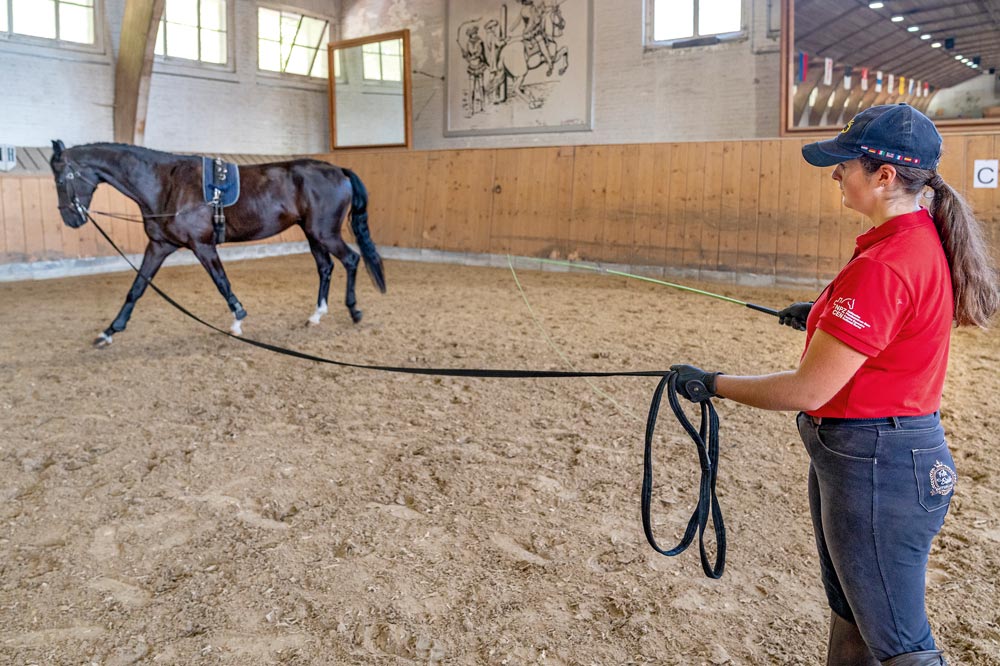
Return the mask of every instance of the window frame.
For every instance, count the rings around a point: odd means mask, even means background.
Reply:
[[[740,29],[735,31],[702,35],[697,34],[665,40],[656,40],[654,36],[656,0],[644,0],[645,47],[651,49],[667,48],[674,49],[703,47],[739,41],[747,39],[749,34],[748,0],[740,0]],[[694,5],[693,9],[694,29],[696,34],[700,9],[700,0],[690,0]]]
[[[362,83],[367,87],[372,88],[376,88],[384,86],[390,86],[394,89],[396,84],[401,83],[404,75],[403,69],[402,40],[400,40],[400,54],[387,54],[382,51],[382,44],[389,40],[383,40],[378,42],[373,42],[361,45],[363,59],[364,53],[364,47],[372,45],[376,45],[380,48],[378,52],[379,58],[379,68],[380,78],[375,79],[364,76],[364,66],[362,63]],[[398,58],[400,62],[399,64],[400,78],[397,80],[384,78],[384,72],[383,61],[387,55]]]
[[[226,4],[226,63],[222,64],[203,61],[155,53],[155,43],[158,38],[160,27],[157,28],[157,33],[153,36],[154,44],[154,72],[171,73],[182,73],[186,70],[200,70],[209,72],[230,73],[236,73],[236,51],[234,33],[236,26],[236,12],[235,7],[237,0],[225,0]],[[165,0],[163,14],[158,25],[163,26],[166,20],[166,4],[171,0]]]
[[[317,59],[321,58],[326,59],[329,44],[337,41],[334,31],[336,24],[332,16],[320,14],[311,14],[301,8],[272,2],[257,2],[254,15],[255,53],[255,68],[258,76],[274,79],[283,79],[300,83],[309,84],[326,88],[328,80],[333,76],[333,72],[328,70],[327,77],[323,78],[291,72],[269,70],[260,68],[260,44],[261,38],[259,32],[259,10],[263,8],[274,11],[291,13],[307,18],[325,21],[327,25],[328,42],[317,47],[316,56],[313,61],[313,67]]]
[[[12,17],[12,0],[0,0],[0,8],[7,13],[8,25],[8,30],[0,32],[0,44],[34,46],[93,55],[107,55],[105,27],[106,22],[105,7],[105,0],[94,0],[94,44],[88,44],[54,38],[41,37],[13,32],[10,28]],[[58,6],[57,8],[57,27],[58,25]]]

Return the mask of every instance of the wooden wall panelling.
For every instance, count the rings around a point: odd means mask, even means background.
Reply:
[[[494,150],[472,150],[468,151],[445,151],[433,153],[429,161],[426,205],[427,217],[424,237],[427,245],[436,249],[452,251],[485,251],[489,244],[489,221],[491,213]]]
[[[129,222],[115,217],[109,217],[105,215],[94,215],[94,216],[120,249],[129,252]],[[92,205],[92,209],[116,214],[119,207],[117,200],[123,195],[109,185],[101,185]],[[109,256],[118,256],[115,251],[102,237],[97,239],[97,245],[101,254]]]
[[[725,174],[725,142],[710,142],[706,146],[702,171],[701,206],[698,214],[700,233],[697,252],[694,256],[699,269],[711,271],[718,270],[722,208],[722,198]]]
[[[68,259],[77,258],[81,256],[81,235],[84,229],[75,229],[63,224],[59,227],[62,241],[63,256]],[[56,187],[53,180],[53,188]]]
[[[705,143],[689,143],[686,157],[687,173],[684,202],[683,230],[681,234],[681,266],[695,271],[701,266],[701,236],[703,229],[704,192],[706,185],[705,173],[708,148]]]
[[[603,222],[605,211],[607,176],[607,164],[606,159],[608,146],[582,146],[577,148],[575,155],[570,240],[573,249],[581,259],[599,260],[603,249]]]
[[[22,179],[17,177],[0,179],[0,198],[2,202],[5,221],[4,232],[4,249],[9,261],[25,261],[25,244],[24,227],[25,223],[23,211],[22,192]]]
[[[779,194],[776,236],[775,274],[801,276],[803,272],[798,256],[798,236],[799,228],[802,223],[802,212],[799,207],[799,192],[802,181],[804,165],[799,141],[781,141],[779,156]]]
[[[757,252],[760,200],[761,142],[754,141],[742,143],[741,168],[741,175],[739,195],[740,214],[738,236],[737,253],[734,270],[744,273],[752,273],[757,271]]]
[[[671,160],[669,188],[670,196],[668,211],[667,239],[664,254],[664,265],[668,268],[680,268],[682,265],[684,224],[685,225],[688,170],[688,162],[691,144],[683,143],[673,143],[671,147]]]
[[[757,251],[754,272],[763,275],[775,275],[779,224],[786,218],[788,212],[781,209],[780,196],[780,164],[782,152],[782,140],[765,140],[761,144],[758,215]]]
[[[58,209],[58,198],[53,180],[49,178],[39,180],[39,192],[42,220],[43,238],[45,259],[54,260],[65,258],[62,229],[65,225]]]
[[[818,274],[819,255],[827,248],[821,247],[820,206],[823,173],[826,169],[814,167],[805,162],[801,154],[801,146],[810,141],[801,141],[796,152],[800,182],[798,190],[796,248],[794,263],[796,273],[805,278],[816,278]],[[834,250],[838,246],[835,241]]]
[[[394,237],[396,246],[414,248],[422,246],[421,232],[423,223],[418,217],[418,211],[423,211],[427,194],[428,160],[428,153],[407,153],[383,160],[390,164],[394,180],[391,186],[392,196],[391,216],[384,221],[389,227],[395,229]]]
[[[556,252],[562,257],[566,252],[563,241],[568,232],[572,182],[573,148],[548,147],[521,150],[518,159],[519,183],[513,207],[520,213],[506,224],[513,229],[512,254],[525,256],[549,256]],[[498,222],[494,207],[494,230]],[[497,150],[498,161],[505,151]]]
[[[33,178],[22,178],[21,182],[22,188],[22,209],[24,217],[25,252],[27,261],[36,261],[42,258],[45,250],[44,243],[44,231],[42,223],[42,216],[40,196],[40,186],[39,179]]]
[[[725,142],[723,146],[722,163],[722,178],[720,198],[718,229],[719,240],[717,270],[733,271],[737,265],[741,216],[741,191],[743,142]]]
[[[604,222],[604,256],[607,261],[618,263],[630,264],[634,256],[633,246],[635,234],[637,183],[636,184],[638,145],[618,145],[609,157]]]
[[[817,195],[818,203],[818,247],[817,276],[825,280],[835,275],[850,257],[854,244],[852,235],[843,232],[845,226],[842,222],[842,196],[839,186],[831,177],[833,167],[820,168],[810,167],[816,172],[818,187]],[[843,257],[845,241],[850,243],[847,258]]]
[[[524,214],[521,209],[525,196],[523,190],[527,190],[528,181],[532,174],[530,170],[525,174],[525,169],[530,169],[531,158],[529,149],[496,150],[494,171],[492,205],[491,237],[490,252],[503,254],[508,253],[518,255],[523,253],[524,237],[524,222],[518,217]],[[524,177],[522,184],[522,173]]]
[[[670,144],[641,144],[638,149],[636,167],[636,189],[635,222],[633,260],[635,264],[659,267],[663,265],[667,223],[667,208],[669,192],[670,157]]]
[[[573,194],[576,148],[571,146],[557,148],[547,154],[545,177],[545,195],[537,199],[539,214],[545,221],[545,229],[553,230],[553,235],[547,237],[543,235],[543,229],[539,228],[536,232],[538,236],[537,242],[547,256],[556,253],[565,258],[571,250],[571,245],[568,241],[571,233],[572,220]]]
[[[997,225],[999,221],[997,209],[1000,204],[999,188],[976,188],[972,186],[974,177],[975,159],[997,159],[1000,155],[997,150],[996,137],[990,135],[966,136],[965,145],[965,163],[963,171],[963,177],[969,184],[966,198],[983,227],[984,234],[996,258],[998,247]]]

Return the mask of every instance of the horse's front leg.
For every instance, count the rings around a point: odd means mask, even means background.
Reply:
[[[241,322],[248,314],[233,293],[215,246],[211,244],[196,244],[191,248],[202,265],[208,271],[220,293],[225,299],[234,316],[234,320],[230,329],[233,335],[242,335]]]
[[[162,241],[150,241],[147,245],[142,263],[138,273],[128,293],[124,304],[112,324],[94,340],[93,345],[98,348],[104,347],[112,343],[112,336],[116,333],[124,331],[130,318],[136,303],[143,294],[149,282],[158,271],[166,257],[178,249],[178,246]]]

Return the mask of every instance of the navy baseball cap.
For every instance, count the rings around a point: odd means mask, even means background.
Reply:
[[[937,167],[941,153],[942,138],[932,121],[919,111],[906,104],[872,106],[859,113],[848,123],[836,138],[807,144],[802,149],[803,159],[815,166],[831,166],[866,155],[885,162],[922,169],[933,170]]]

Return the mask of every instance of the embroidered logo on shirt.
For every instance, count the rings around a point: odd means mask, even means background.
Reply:
[[[860,330],[872,327],[871,325],[860,318],[853,310],[855,306],[855,298],[842,297],[834,301],[832,312],[833,316],[840,318],[847,323]]]
[[[937,460],[929,472],[931,489],[930,492],[931,496],[938,495],[943,496],[953,492],[957,477],[956,473],[949,467]]]

